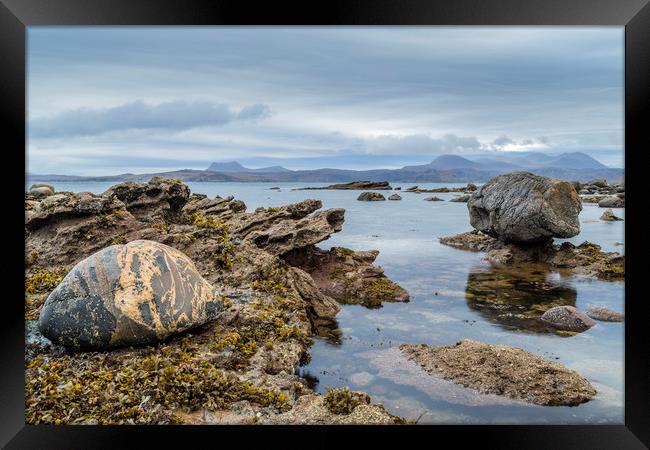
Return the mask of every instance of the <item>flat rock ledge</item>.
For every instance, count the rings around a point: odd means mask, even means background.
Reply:
[[[440,375],[444,378],[477,390],[484,394],[496,394],[538,405],[549,406],[575,406],[591,400],[597,392],[588,381],[577,373],[557,363],[552,362],[521,349],[503,345],[490,344],[466,339],[449,345],[433,346],[422,344],[404,344],[399,347],[408,359],[415,361],[428,373]]]
[[[335,184],[327,186],[321,187],[308,187],[296,189],[297,190],[393,190],[388,181],[354,181],[354,182]]]
[[[577,246],[565,241],[559,245],[551,242],[534,245],[524,245],[512,243],[506,243],[476,230],[438,239],[440,243],[464,250],[486,252],[486,259],[495,264],[511,264],[535,262],[547,264],[551,267],[569,269],[577,275],[592,276],[602,279],[614,280],[623,279],[625,275],[625,257],[617,252],[603,252],[599,245],[586,241]]]

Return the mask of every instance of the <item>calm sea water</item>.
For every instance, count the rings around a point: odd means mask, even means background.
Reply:
[[[381,403],[391,412],[404,417],[419,418],[419,423],[527,423],[550,424],[581,423],[624,423],[624,324],[600,322],[585,333],[564,337],[541,327],[534,309],[546,303],[571,304],[583,311],[590,306],[604,306],[619,311],[624,311],[624,282],[610,282],[569,276],[528,267],[520,267],[505,271],[494,269],[482,259],[483,255],[450,248],[439,243],[437,238],[470,230],[466,203],[423,201],[429,194],[400,193],[403,201],[357,202],[358,191],[291,191],[297,187],[325,185],[329,183],[188,183],[192,191],[210,196],[233,196],[244,201],[250,212],[258,207],[278,206],[308,198],[321,199],[324,208],[341,207],[346,209],[344,229],[319,245],[322,249],[340,245],[357,250],[378,249],[380,253],[376,263],[384,268],[387,275],[411,293],[410,303],[387,303],[379,309],[368,309],[359,305],[344,305],[337,318],[340,330],[331,337],[317,339],[311,350],[311,361],[300,369],[301,374],[312,381],[316,390],[325,393],[326,387],[348,387],[370,393],[374,403]],[[402,343],[448,344],[465,338],[519,347],[569,367],[588,379],[599,393],[594,400],[576,407],[545,407],[528,405],[493,396],[478,395],[475,391],[426,375],[416,366],[402,360],[396,346]],[[568,241],[578,244],[586,240],[599,244],[606,251],[624,252],[624,222],[603,222],[598,219],[604,210],[592,204],[584,204],[580,216],[582,233]],[[102,192],[115,183],[107,182],[54,182],[55,190]],[[491,299],[507,300],[500,309],[486,307]],[[461,186],[465,184],[425,183],[420,187]],[[442,193],[436,195],[447,200],[458,194]],[[616,209],[615,213],[624,218],[624,209]],[[281,191],[269,190],[273,185],[281,187]],[[402,184],[403,189],[413,184]]]

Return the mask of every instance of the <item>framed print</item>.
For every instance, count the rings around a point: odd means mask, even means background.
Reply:
[[[379,437],[403,433],[443,433],[451,439],[475,439],[491,448],[643,448],[648,445],[648,359],[644,300],[640,291],[639,216],[648,104],[650,7],[647,1],[587,1],[331,2],[309,9],[230,2],[59,2],[2,0],[3,114],[14,143],[6,149],[24,148],[24,189],[12,196],[9,233],[22,233],[23,272],[7,257],[8,284],[20,292],[5,299],[1,441],[8,448],[128,448],[137,434],[169,444],[189,431],[198,437],[281,439],[291,433],[366,433]],[[12,217],[21,203],[25,221]]]

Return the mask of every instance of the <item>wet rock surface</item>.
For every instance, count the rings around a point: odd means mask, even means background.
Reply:
[[[595,325],[595,322],[583,313],[574,307],[564,305],[549,309],[541,316],[541,320],[551,326],[561,330],[575,332],[582,332],[587,330]]]
[[[468,202],[470,224],[476,229],[505,242],[528,243],[537,243],[547,241],[554,237],[567,238],[577,235],[580,230],[578,215],[582,208],[579,196],[571,183],[531,174],[527,172],[515,172],[495,177],[472,194]]]
[[[528,263],[542,263],[552,268],[565,269],[574,274],[613,280],[623,279],[625,275],[625,257],[617,252],[603,252],[600,246],[586,241],[577,246],[567,242],[560,245],[549,242],[539,245],[522,245],[506,243],[478,231],[477,230],[456,235],[440,238],[442,244],[465,250],[486,252],[486,259],[495,264],[502,265]]]
[[[477,390],[482,393],[500,395],[534,404],[549,406],[574,406],[588,401],[596,395],[596,391],[587,380],[575,372],[557,363],[552,362],[521,349],[508,346],[491,344],[465,339],[449,345],[433,346],[422,344],[404,344],[399,347],[407,358],[416,362],[429,373],[442,375],[444,378]]]
[[[588,316],[591,318],[599,321],[610,322],[624,322],[625,317],[624,314],[604,307],[591,307],[586,310],[587,317]]]
[[[382,201],[386,200],[384,196],[382,194],[375,192],[364,192],[358,196],[357,200],[360,201]]]
[[[396,201],[397,200],[402,200],[402,197],[398,194],[393,194],[388,197],[388,200]]]
[[[217,318],[223,307],[209,283],[202,278],[189,258],[177,250],[154,241],[136,240],[124,245],[109,246],[76,264],[45,301],[39,317],[39,328],[43,335],[55,343],[76,350],[100,349],[157,342],[169,336],[201,325]]]
[[[444,200],[436,196],[432,196],[424,199],[426,201],[444,201]]]
[[[316,248],[295,252],[286,256],[286,261],[310,274],[315,283],[322,293],[344,304],[361,304],[367,307],[379,307],[384,302],[409,302],[408,292],[385,276],[382,268],[372,265],[379,252],[371,251],[356,252],[346,248],[334,247],[327,251]]]
[[[46,298],[76,264],[111,245],[121,246],[139,240],[155,241],[185,254],[193,263],[197,273],[209,284],[224,308],[219,318],[177,334],[155,344],[75,353],[55,352],[52,346],[32,345],[26,349],[26,419],[28,423],[208,423],[220,421],[219,416],[237,417],[239,410],[249,409],[271,421],[292,410],[301,395],[315,395],[296,373],[296,367],[309,358],[308,350],[316,333],[335,325],[338,302],[324,293],[310,273],[288,262],[287,254],[315,252],[314,244],[341,230],[345,212],[339,208],[320,211],[321,203],[317,199],[247,212],[244,203],[231,197],[209,197],[190,193],[186,185],[175,180],[155,179],[148,183],[122,183],[101,194],[60,192],[51,207],[42,207],[42,198],[25,193],[26,318],[34,320],[40,315]],[[365,405],[367,414],[385,414],[379,406]],[[376,269],[368,261],[363,267],[370,272]]]

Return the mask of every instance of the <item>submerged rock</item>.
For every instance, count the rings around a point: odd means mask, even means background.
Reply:
[[[578,216],[582,208],[579,196],[571,183],[531,174],[527,172],[515,172],[493,178],[474,193],[468,201],[468,206],[471,226],[505,242],[536,243],[547,241],[554,237],[567,238],[577,235],[580,231]]]
[[[587,330],[595,325],[595,322],[588,317],[573,306],[567,306],[565,305],[552,308],[545,312],[541,317],[542,321],[560,330],[575,332],[582,332]]]
[[[395,193],[395,194],[390,195],[388,198],[388,200],[391,200],[395,201],[402,200],[402,197],[398,194]]]
[[[588,381],[577,373],[557,363],[548,361],[524,350],[504,345],[489,344],[473,340],[465,339],[449,345],[433,346],[422,344],[404,344],[399,347],[406,357],[420,364],[425,371],[434,374],[440,374],[445,378],[487,394],[496,394],[544,406],[574,406],[591,400],[597,393]]]
[[[611,208],[609,209],[608,209],[601,215],[600,219],[606,221],[622,221],[623,219],[615,215],[614,214]]]
[[[586,310],[586,314],[591,318],[596,320],[608,322],[624,322],[624,314],[604,307],[591,307]]]
[[[559,280],[554,282],[548,269],[539,264],[528,263],[513,265],[472,269],[468,274],[465,295],[468,307],[477,311],[488,320],[497,324],[506,329],[511,330],[539,333],[553,333],[562,335],[554,328],[541,321],[542,314],[553,307],[567,305],[571,306],[575,305],[577,293],[574,287]]]
[[[384,196],[382,194],[375,192],[362,192],[364,193],[360,194],[357,200],[362,201],[382,201],[386,200]]]
[[[53,342],[75,350],[99,349],[156,342],[176,333],[201,325],[216,318],[222,309],[220,301],[215,298],[212,287],[197,271],[191,260],[178,250],[156,242],[140,240],[123,245],[111,246],[85,259],[76,265],[46,300],[39,317],[39,328],[44,335]]]
[[[432,196],[424,199],[426,201],[444,201],[444,200],[436,196]]]

